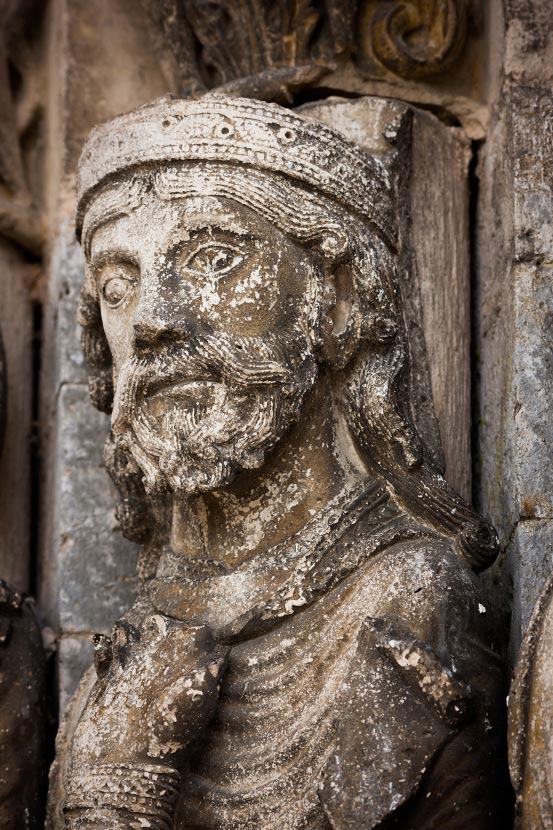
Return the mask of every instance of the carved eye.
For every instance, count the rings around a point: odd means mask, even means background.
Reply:
[[[219,278],[230,273],[244,261],[244,256],[240,251],[232,246],[214,243],[207,243],[198,248],[185,262],[185,268],[203,276]]]
[[[111,308],[115,308],[124,302],[124,300],[130,296],[136,284],[136,276],[132,267],[118,266],[106,266],[105,270],[106,272],[103,280],[101,289],[103,298],[106,304]]]

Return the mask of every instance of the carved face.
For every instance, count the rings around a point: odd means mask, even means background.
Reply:
[[[258,467],[297,417],[302,403],[317,374],[313,350],[319,314],[321,280],[316,262],[311,254],[254,211],[228,199],[199,196],[165,201],[152,194],[133,213],[100,226],[92,240],[89,264],[100,300],[102,319],[113,360],[116,393],[112,421],[114,435],[142,467],[148,491],[197,493],[228,484],[239,469]]]

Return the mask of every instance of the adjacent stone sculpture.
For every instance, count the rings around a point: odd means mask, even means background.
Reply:
[[[43,817],[47,766],[45,737],[47,723],[45,677],[45,660],[40,632],[31,600],[10,587],[4,580],[0,579],[0,825],[3,830],[39,830],[43,825]]]
[[[519,657],[514,681],[509,696],[509,757],[511,777],[516,794],[516,830],[545,830],[553,825],[553,781],[552,777],[553,743],[553,674],[551,670],[553,631],[553,578],[550,577],[536,606],[525,636]]]
[[[449,829],[498,827],[494,772],[498,738],[498,662],[490,642],[486,612],[475,573],[494,561],[497,543],[493,529],[453,492],[434,466],[414,426],[409,395],[409,354],[398,272],[406,263],[398,233],[397,137],[407,122],[389,134],[390,154],[371,157],[333,130],[271,104],[209,95],[196,101],[161,99],[94,130],[81,156],[78,228],[88,268],[80,312],[93,402],[113,417],[105,458],[122,495],[117,514],[128,536],[143,543],[141,596],[108,638],[95,638],[97,682],[71,711],[51,809],[52,826],[73,828],[132,828],[310,830],[388,827]]]
[[[46,759],[45,733],[46,720],[45,681],[45,661],[40,632],[30,600],[0,579],[0,827],[4,830],[37,830],[41,826],[45,791]],[[3,442],[7,383],[3,343],[0,335],[0,452]]]

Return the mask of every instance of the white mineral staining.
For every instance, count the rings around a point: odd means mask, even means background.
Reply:
[[[200,311],[205,312],[211,312],[210,316],[216,319],[219,317],[219,313],[213,313],[214,307],[218,306],[221,301],[217,277],[213,277],[208,275],[204,283],[198,288],[200,299]]]
[[[418,652],[409,648],[406,648],[395,658],[400,666],[409,667],[416,667],[420,661],[421,657]],[[394,641],[390,641],[390,645],[397,648],[401,645],[398,641],[394,646]],[[427,677],[427,682],[430,680]]]
[[[302,596],[294,599],[290,599],[286,601],[284,606],[285,614],[289,614],[293,613],[294,608],[301,607],[307,603],[307,599]]]

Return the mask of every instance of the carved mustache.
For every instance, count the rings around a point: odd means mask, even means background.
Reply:
[[[113,418],[114,425],[129,416],[140,399],[151,395],[165,387],[189,381],[223,381],[230,386],[247,388],[263,386],[280,386],[285,394],[287,386],[293,387],[298,381],[298,371],[304,363],[309,365],[313,372],[313,356],[308,336],[303,331],[293,332],[277,332],[263,338],[222,333],[201,335],[151,354],[134,354],[124,364],[119,375],[114,403]]]

